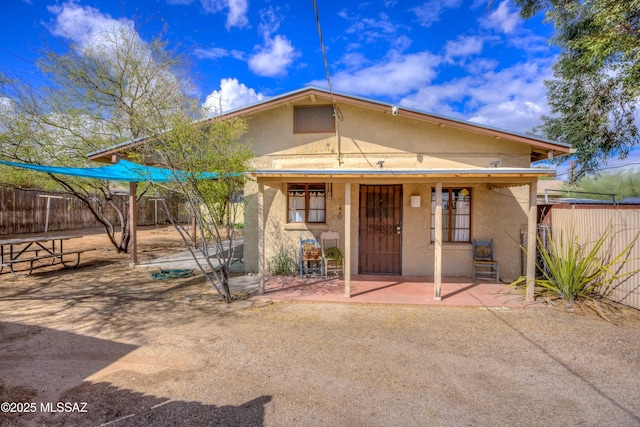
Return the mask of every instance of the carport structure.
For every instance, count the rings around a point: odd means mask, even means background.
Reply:
[[[128,217],[131,228],[131,237],[128,249],[130,256],[130,265],[134,266],[137,262],[137,209],[136,196],[138,183],[145,182],[165,183],[178,180],[185,176],[185,172],[143,165],[121,159],[115,163],[106,166],[94,167],[75,167],[49,166],[14,162],[0,161],[0,164],[51,174],[56,174],[108,181],[128,182],[129,186],[129,206]],[[201,173],[201,179],[213,179],[219,176],[213,173]]]

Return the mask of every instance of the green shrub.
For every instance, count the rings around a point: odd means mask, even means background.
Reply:
[[[620,267],[629,260],[630,251],[636,243],[640,233],[635,236],[623,251],[614,256],[604,246],[612,233],[612,226],[595,241],[589,244],[581,244],[573,231],[566,236],[566,243],[563,239],[549,238],[547,246],[539,237],[537,248],[540,260],[537,266],[541,276],[535,279],[537,297],[542,297],[556,306],[554,300],[561,300],[561,307],[572,308],[577,307],[594,309],[597,313],[606,319],[605,314],[598,302],[611,295],[615,281],[630,275],[636,274],[639,270],[620,272]],[[512,284],[519,285],[526,282],[526,278],[522,277]]]
[[[294,249],[288,247],[284,244],[281,244],[278,249],[276,255],[267,262],[267,269],[270,275],[283,276],[295,275],[298,270],[298,264]]]

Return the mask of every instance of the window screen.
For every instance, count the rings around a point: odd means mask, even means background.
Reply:
[[[335,124],[333,106],[330,105],[326,106],[302,106],[294,107],[294,133],[330,133],[335,132]]]

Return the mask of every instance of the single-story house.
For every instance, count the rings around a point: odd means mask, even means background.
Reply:
[[[264,273],[268,261],[283,247],[297,250],[300,239],[329,230],[340,232],[340,247],[345,257],[345,293],[348,297],[351,274],[433,276],[436,286],[434,298],[438,299],[442,276],[472,277],[473,239],[493,240],[495,258],[499,261],[501,278],[505,281],[518,278],[522,272],[520,233],[536,234],[536,187],[538,178],[554,176],[555,170],[532,167],[532,162],[568,154],[571,146],[530,135],[520,134],[389,104],[314,88],[305,88],[226,113],[226,117],[243,116],[250,127],[245,139],[255,152],[252,176],[245,189],[244,257],[246,270]],[[127,144],[90,154],[91,159],[104,159],[125,148]],[[532,249],[527,260],[527,275],[532,281],[535,269]]]

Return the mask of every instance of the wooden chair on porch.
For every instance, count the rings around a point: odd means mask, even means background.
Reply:
[[[324,271],[324,277],[327,278],[330,272],[340,276],[344,275],[344,258],[339,248],[339,242],[340,236],[338,232],[332,231],[326,231],[320,234],[320,242],[322,250],[322,254]]]
[[[323,265],[321,248],[316,239],[305,239],[300,241],[299,263],[300,279],[304,276],[323,276]]]
[[[473,244],[474,259],[473,262],[473,281],[477,278],[495,278],[497,283],[499,283],[499,265],[493,256],[493,239],[486,241],[474,239]]]

